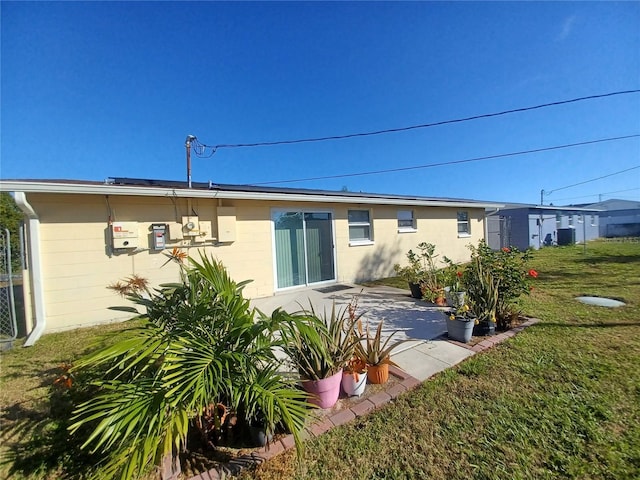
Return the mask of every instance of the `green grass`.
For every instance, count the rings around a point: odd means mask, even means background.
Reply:
[[[1,435],[0,452],[2,461],[0,467],[0,478],[31,479],[56,479],[69,472],[75,472],[77,478],[81,477],[80,471],[86,468],[85,459],[70,457],[66,444],[66,436],[63,423],[58,420],[53,412],[58,412],[65,406],[58,403],[65,400],[57,395],[51,396],[53,382],[62,372],[61,365],[73,361],[82,355],[101,346],[106,346],[125,336],[131,328],[138,325],[137,320],[45,335],[32,347],[22,348],[23,339],[15,343],[13,350],[2,352],[0,378]]]
[[[299,465],[291,453],[281,455],[243,477],[265,479],[288,478],[330,479],[335,478],[364,479],[429,478],[526,479],[576,478],[585,479],[638,479],[640,468],[640,244],[593,242],[588,245],[587,254],[579,246],[547,249],[535,253],[531,266],[540,273],[533,294],[521,301],[522,312],[542,319],[540,323],[502,344],[436,376],[377,412],[309,442],[304,459]],[[629,304],[617,310],[580,304],[573,298],[584,294],[615,297]]]
[[[376,412],[308,442],[304,459],[298,464],[292,452],[282,454],[242,478],[377,479],[431,478],[524,479],[569,478],[592,479],[636,479],[640,470],[640,243],[590,242],[585,256],[581,246],[544,249],[535,253],[531,266],[540,272],[533,293],[520,304],[524,313],[543,320],[506,342],[440,374]],[[2,406],[3,453],[18,451],[11,478],[54,479],[69,471],[71,478],[81,478],[91,459],[68,457],[58,423],[50,418],[49,390],[61,364],[86,352],[91,344],[112,342],[131,326],[127,323],[44,336],[33,348],[17,348],[2,354],[0,401]],[[579,304],[573,297],[585,294],[623,299],[628,305],[617,310]],[[10,428],[18,423],[37,426],[18,433]],[[0,470],[0,478],[7,478],[11,462]],[[7,451],[8,435],[19,448]]]

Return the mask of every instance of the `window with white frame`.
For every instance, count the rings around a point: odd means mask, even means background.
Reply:
[[[556,228],[560,228],[561,226],[562,220],[562,216],[560,212],[556,213]]]
[[[457,226],[458,236],[467,236],[471,234],[470,229],[469,215],[467,211],[457,211]]]
[[[372,241],[370,217],[370,210],[348,210],[349,239],[351,243],[369,243]]]
[[[573,226],[574,224],[574,219],[572,214],[569,214],[568,217],[568,223],[569,227]]]
[[[592,226],[596,226],[596,216],[592,214],[591,216],[590,214],[590,225]]]
[[[583,214],[579,214],[578,217],[578,223],[581,224],[584,222],[584,218]]]
[[[416,228],[414,214],[413,210],[398,210],[397,215],[398,232],[415,232]]]

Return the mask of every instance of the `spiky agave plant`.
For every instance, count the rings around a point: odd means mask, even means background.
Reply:
[[[373,366],[386,363],[397,366],[390,358],[391,352],[400,345],[411,340],[411,339],[398,340],[390,344],[395,334],[399,332],[398,330],[392,332],[387,339],[383,342],[382,338],[383,320],[379,322],[374,335],[371,335],[368,321],[364,329],[360,318],[357,322],[357,328],[360,338],[364,338],[364,343],[359,341],[356,345],[355,352],[356,356],[368,364]]]
[[[317,314],[311,302],[308,309],[303,309],[289,316],[294,322],[291,329],[284,332],[283,339],[283,348],[303,378],[311,380],[318,380],[329,377],[339,372],[354,356],[356,345],[361,339],[352,334],[356,323],[361,315],[356,315],[347,307],[337,310],[334,302],[329,314],[326,309],[322,315]]]
[[[175,454],[185,448],[191,420],[202,414],[210,405],[223,399],[237,410],[261,412],[270,431],[280,424],[293,433],[298,451],[303,451],[300,436],[308,412],[304,394],[278,373],[273,347],[281,342],[281,329],[289,331],[297,320],[278,316],[257,316],[241,293],[246,282],[234,283],[220,263],[201,254],[200,260],[189,259],[190,263],[182,267],[182,283],[161,286],[147,298],[133,295],[131,299],[146,309],[144,325],[128,338],[89,355],[76,364],[74,371],[102,369],[103,375],[94,383],[95,393],[91,399],[75,407],[69,431],[75,435],[86,435],[82,448],[103,454],[104,461],[96,472],[96,478],[132,479],[144,472],[148,465],[157,465],[166,454]]]

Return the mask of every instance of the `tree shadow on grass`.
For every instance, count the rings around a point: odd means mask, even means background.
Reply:
[[[640,254],[636,255],[602,255],[593,257],[589,257],[576,259],[576,263],[597,264],[618,263],[622,264],[631,263],[640,263]]]
[[[600,323],[555,323],[545,322],[541,325],[546,326],[568,328],[600,328],[623,327],[640,327],[640,320],[635,322],[630,322]]]
[[[34,411],[19,404],[15,404],[7,408],[0,420],[3,426],[0,437],[5,451],[1,463],[8,473],[8,478],[17,475],[29,477],[46,471],[49,476],[52,474],[59,478],[81,478],[94,465],[100,462],[101,458],[81,449],[78,441],[70,436],[67,430],[69,414],[65,405],[56,405],[53,401],[49,412]]]

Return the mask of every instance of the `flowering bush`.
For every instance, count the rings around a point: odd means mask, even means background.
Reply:
[[[538,277],[538,272],[526,266],[531,254],[530,251],[521,251],[515,247],[504,247],[498,251],[491,250],[483,239],[476,247],[470,245],[472,265],[476,264],[481,266],[482,271],[492,277],[498,291],[496,307],[496,318],[499,328],[505,328],[510,324],[512,314],[515,309],[515,302],[522,294],[529,294],[531,289],[530,280]],[[464,275],[464,281],[470,291],[472,284],[477,284],[479,280],[477,269],[467,268]]]

